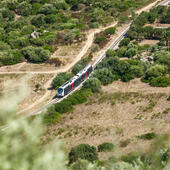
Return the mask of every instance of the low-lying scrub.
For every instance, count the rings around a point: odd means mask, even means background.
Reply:
[[[115,150],[114,149],[114,145],[111,143],[109,143],[105,142],[105,143],[98,145],[98,152],[107,152]]]
[[[156,136],[157,135],[153,132],[149,133],[148,133],[138,136],[140,139],[149,140],[154,139]]]

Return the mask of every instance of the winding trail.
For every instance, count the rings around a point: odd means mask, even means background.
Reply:
[[[62,72],[66,72],[72,68],[77,62],[81,60],[82,57],[86,54],[88,50],[91,46],[93,42],[95,34],[100,32],[110,27],[112,27],[116,26],[117,22],[114,22],[114,23],[108,26],[101,28],[92,30],[87,34],[87,38],[86,42],[84,46],[80,52],[75,58],[73,62],[60,69],[55,70],[51,71],[17,71],[5,72],[1,71],[0,74],[0,75],[5,74],[54,74],[54,76],[44,84],[44,88],[46,91],[44,95],[38,100],[21,111],[18,113],[20,114],[29,110],[43,102],[46,98],[50,95],[51,91],[47,89],[50,87],[52,81],[58,73]],[[155,6],[158,1],[158,0],[150,4],[149,5],[142,8],[137,11],[135,12],[139,14],[143,11],[146,11]]]

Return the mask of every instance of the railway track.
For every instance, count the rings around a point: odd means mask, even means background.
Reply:
[[[92,65],[93,69],[92,73],[94,72],[94,68],[104,59],[106,55],[106,51],[109,49],[115,49],[120,42],[124,37],[124,36],[128,31],[130,27],[131,23],[132,22],[130,22],[124,31],[122,31],[120,35],[112,42],[108,48],[106,48],[104,52],[100,55],[99,56],[96,60]],[[76,91],[81,88],[83,84],[87,79],[85,79],[81,84],[70,93],[62,98],[59,99],[59,98],[54,99],[39,109],[35,111],[32,112],[25,117],[28,117],[32,115],[38,115],[46,111],[46,109],[50,107],[52,105],[60,102]]]

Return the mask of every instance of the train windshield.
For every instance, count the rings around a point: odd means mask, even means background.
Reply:
[[[62,94],[63,90],[64,89],[60,88],[58,90],[58,94]]]

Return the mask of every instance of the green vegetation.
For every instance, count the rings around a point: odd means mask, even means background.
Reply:
[[[153,132],[149,133],[147,133],[140,136],[139,137],[140,139],[149,140],[154,139],[156,136],[157,135]]]
[[[110,23],[121,18],[125,18],[133,10],[141,7],[151,2],[150,0],[137,0],[134,4],[134,0],[124,1],[123,3],[119,0],[90,0],[74,0],[28,0],[24,1],[22,0],[1,0],[0,3],[0,50],[3,46],[3,51],[1,51],[0,58],[1,66],[5,65],[14,64],[21,62],[25,59],[26,61],[36,63],[43,62],[49,59],[50,52],[54,51],[56,46],[63,45],[68,45],[73,43],[77,43],[83,41],[85,37],[84,31],[92,28],[96,28],[102,25]],[[18,50],[20,52],[24,48],[29,46],[33,49],[31,49],[30,59],[26,58],[22,54],[22,58],[18,58],[14,51]],[[108,35],[114,34],[116,28],[109,28],[103,32]],[[47,51],[43,51],[44,55],[37,53],[37,47],[40,47]],[[160,19],[165,20],[164,18],[168,17],[168,13]],[[97,42],[103,41],[103,37],[100,37]],[[37,36],[30,36],[34,32]]]
[[[101,83],[97,78],[93,77],[89,78],[83,85],[84,88],[89,88],[93,91],[92,92],[96,93],[94,92],[100,92],[101,90]]]
[[[98,145],[98,152],[106,152],[113,151],[114,147],[115,146],[111,143],[109,143],[105,142],[105,143]]]
[[[157,20],[157,22],[164,23],[168,23],[170,22],[169,19],[166,18],[166,16],[168,17],[170,9],[162,6],[158,6],[158,7],[151,9],[150,12],[142,12],[136,19],[132,24],[129,31],[128,30],[128,35],[131,40],[136,39],[134,40],[151,39],[156,39],[161,40],[162,43],[168,45],[167,42],[167,40],[169,36],[169,27],[168,29],[164,29],[154,28],[151,26],[145,26],[145,24],[154,23],[155,20]]]
[[[89,96],[93,94],[91,89],[89,88],[84,88],[80,90],[75,92],[67,98],[60,102],[55,104],[48,109],[46,113],[44,113],[43,117],[43,121],[44,123],[49,125],[52,124],[57,123],[61,116],[61,114],[68,113],[74,110],[74,105],[82,104],[83,103],[87,102]]]
[[[61,73],[59,73],[53,80],[51,85],[53,89],[57,89],[67,81],[73,76],[73,74],[69,74],[65,72]]]
[[[70,164],[77,161],[79,159],[85,159],[91,162],[98,160],[98,155],[95,147],[93,146],[91,146],[87,144],[80,144],[80,145],[73,147],[69,153],[69,164]]]

